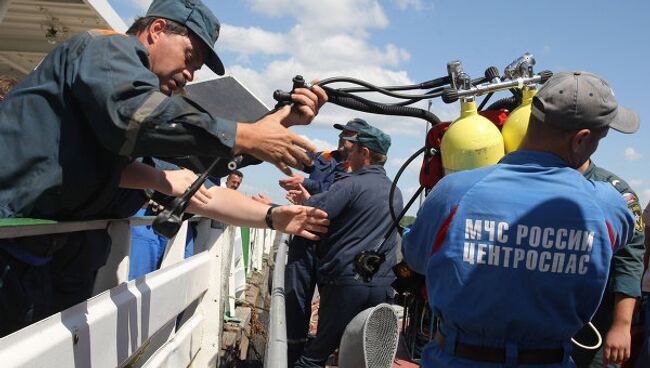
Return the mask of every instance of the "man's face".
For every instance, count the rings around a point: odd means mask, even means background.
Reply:
[[[347,137],[354,137],[358,134],[352,131],[346,130],[342,130],[339,135],[338,150],[341,155],[343,160],[349,160],[349,155],[354,146],[354,142],[351,142],[342,138]]]
[[[226,184],[227,188],[235,190],[237,190],[241,184],[242,178],[237,175],[231,174],[230,174],[227,179]]]
[[[347,142],[352,143],[347,159],[350,163],[353,173],[361,169],[369,164],[369,150],[361,145],[357,142]]]
[[[201,41],[194,34],[182,35],[173,33],[159,32],[152,36],[155,41],[149,48],[150,69],[157,75],[160,81],[160,91],[170,96],[175,92],[182,90],[186,83],[193,80],[195,71],[201,68],[204,63],[204,50]]]

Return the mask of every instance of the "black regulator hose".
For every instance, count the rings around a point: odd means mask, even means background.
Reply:
[[[486,110],[489,111],[494,110],[505,109],[509,111],[513,111],[516,107],[520,105],[520,101],[517,97],[513,96],[514,97],[504,98],[496,101],[489,106]]]
[[[434,114],[426,110],[422,109],[404,106],[393,106],[375,102],[350,94],[343,93],[337,90],[328,87],[324,87],[330,102],[337,105],[359,111],[377,114],[387,115],[406,116],[423,119],[434,125],[440,124],[439,118]]]
[[[402,213],[399,219],[395,213],[394,205],[393,201],[394,201],[395,192],[397,187],[397,184],[405,170],[411,163],[414,160],[421,154],[426,151],[427,147],[426,146],[421,148],[408,158],[397,173],[391,187],[389,194],[389,211],[392,219],[394,223],[398,224],[401,219]],[[418,196],[421,192],[421,189],[418,193]]]
[[[329,84],[338,83],[342,83],[340,82],[355,84],[365,87],[365,89],[356,88],[352,88],[352,90],[346,89],[339,89],[339,91],[348,93],[353,92],[375,92],[383,94],[390,97],[401,99],[410,99],[417,98],[422,99],[438,97],[437,95],[425,94],[418,95],[412,94],[406,94],[394,92],[393,91],[395,87],[391,87],[387,88],[374,85],[365,81],[348,77],[334,77],[323,80],[318,83],[319,86],[323,87]],[[417,89],[425,89],[430,87],[418,88]],[[417,88],[407,88],[410,89],[415,89]],[[443,86],[441,85],[436,87]]]
[[[385,90],[392,91],[400,91],[421,89],[421,90],[434,88],[444,86],[450,83],[449,77],[445,76],[421,83],[412,85],[394,86],[385,86],[379,87]],[[343,88],[339,90],[350,93],[375,92],[375,86],[362,80],[363,84],[359,84],[366,87],[359,87]],[[319,85],[328,84],[338,82],[344,82],[339,78],[329,78],[320,82]]]

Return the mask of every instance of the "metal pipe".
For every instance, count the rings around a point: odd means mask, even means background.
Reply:
[[[285,267],[289,238],[288,234],[282,234],[275,260],[274,265],[272,285],[269,330],[264,366],[265,368],[272,367],[283,368],[287,367],[288,362],[286,321],[285,306]]]

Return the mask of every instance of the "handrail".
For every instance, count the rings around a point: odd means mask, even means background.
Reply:
[[[131,226],[151,225],[154,216],[108,220],[97,220],[82,222],[63,222],[35,219],[0,219],[0,239],[100,229],[107,229],[113,242],[107,264],[99,270],[95,286],[96,296],[68,309],[0,339],[0,358],[3,367],[17,367],[32,366],[108,368],[131,363],[145,367],[176,366],[211,367],[220,359],[224,309],[228,298],[229,278],[233,246],[238,228],[229,226],[215,226],[212,220],[195,217],[198,232],[194,242],[195,256],[185,259],[184,252],[187,225],[183,226],[177,237],[169,242],[160,269],[132,281],[127,281],[131,240]],[[275,233],[270,230],[257,229],[249,244],[256,255],[261,259],[269,252]],[[283,278],[284,267],[278,279]],[[284,318],[284,307],[280,313]],[[255,264],[263,264],[259,259]]]
[[[264,367],[274,367],[283,368],[287,366],[288,362],[285,302],[285,268],[289,237],[288,235],[282,233],[274,264],[272,286],[269,331]]]
[[[91,230],[106,229],[112,222],[123,221],[128,221],[131,226],[135,226],[150,225],[154,218],[153,216],[146,216],[144,217],[136,217],[124,219],[112,219],[102,220],[62,222],[51,220],[23,218],[0,219],[0,239],[4,239],[31,236],[55,234]]]

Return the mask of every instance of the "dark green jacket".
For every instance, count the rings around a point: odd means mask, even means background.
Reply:
[[[72,37],[53,50],[36,69],[25,78],[6,96],[0,108],[0,217],[35,217],[61,219],[84,219],[106,216],[105,210],[115,198],[122,169],[137,156],[152,156],[162,158],[191,155],[202,157],[231,156],[235,140],[236,122],[214,117],[188,98],[181,96],[168,97],[159,91],[159,79],[149,68],[148,52],[136,37],[108,32],[90,31]]]
[[[632,297],[641,297],[641,291],[640,285],[644,267],[643,262],[643,258],[645,250],[642,214],[642,210],[637,195],[626,182],[614,174],[602,168],[598,167],[592,162],[584,175],[588,179],[595,181],[602,181],[611,183],[620,193],[637,220],[633,239],[613,256],[610,269],[610,273],[608,287],[607,291],[611,293],[620,293]]]

